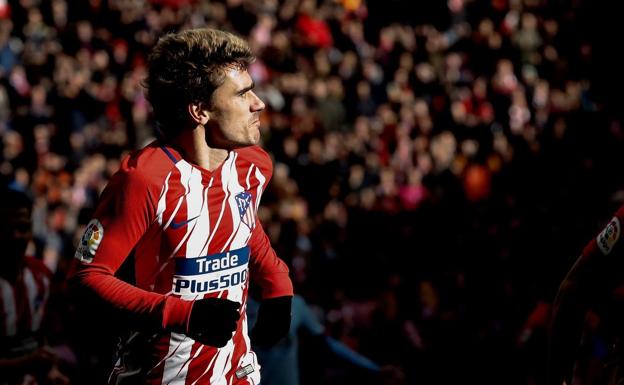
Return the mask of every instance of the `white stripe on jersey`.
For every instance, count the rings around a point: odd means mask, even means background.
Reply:
[[[190,231],[190,235],[186,244],[186,257],[194,258],[200,256],[208,234],[206,230],[208,228],[206,211],[208,206],[204,199],[204,187],[202,183],[202,176],[200,171],[192,167],[189,182],[189,190],[186,196],[187,215],[186,216],[187,220],[195,218],[188,226]]]
[[[163,371],[162,385],[184,385],[186,378],[186,369],[183,375],[180,373],[185,362],[189,359],[192,347],[195,341],[191,338],[179,333],[172,332],[170,338],[169,351],[167,355],[169,358],[166,359]]]
[[[162,226],[163,220],[163,214],[166,209],[166,200],[167,194],[169,187],[169,180],[172,174],[171,170],[166,177],[159,199],[157,207],[156,217],[157,217],[158,224]]]
[[[263,191],[263,187],[266,181],[266,179],[262,173],[261,173],[259,168],[256,168],[255,173],[255,177],[259,180],[259,184],[257,188],[256,199],[255,205],[257,210],[259,206],[260,199],[262,195]]]
[[[168,356],[174,351],[176,352],[165,360],[165,364],[163,372],[163,384],[184,385],[188,370],[188,365],[184,365],[190,360],[194,340],[182,334],[175,333],[171,333]],[[193,218],[200,212],[203,205],[203,189],[201,173],[185,161],[178,161],[175,166],[180,170],[181,175],[180,182],[185,187],[185,195],[181,197],[179,202],[167,225],[172,221],[176,214],[183,199],[186,199],[187,211],[187,219]],[[203,239],[201,239],[202,232],[193,233],[198,221],[195,221],[187,226],[185,235],[172,254],[166,261],[165,265],[174,259],[172,258],[186,241],[186,257],[196,257],[201,250],[203,243]],[[180,296],[185,300],[193,300],[197,299],[199,295],[184,295]]]
[[[12,286],[4,279],[0,278],[0,287],[5,316],[4,320],[5,324],[5,330],[6,336],[12,336],[16,335],[17,331],[17,317],[15,300]]]
[[[204,191],[204,195],[205,209],[202,209],[202,213],[200,214],[200,218],[198,218],[198,221],[205,221],[205,227],[206,229],[205,234],[207,239],[211,231],[210,224],[210,210],[208,202],[209,202],[209,192],[214,180],[212,176],[207,187]],[[206,239],[201,251],[200,255],[208,255],[208,240]],[[204,211],[205,213],[205,218],[204,215]],[[203,225],[203,222],[200,223]]]
[[[250,176],[255,166],[256,165],[252,163],[248,171],[246,178],[246,189],[247,191],[250,190]]]
[[[180,177],[179,182],[184,188],[185,194],[179,198],[175,208],[172,213],[163,230],[168,228],[175,217],[180,207],[186,196],[189,192],[189,185],[192,171],[192,167],[188,163],[183,161],[180,161],[175,164],[180,173]]]
[[[236,156],[236,153],[231,151],[228,155],[228,157],[222,167],[222,178],[221,183],[223,187],[227,182],[227,176],[229,175],[224,175],[223,170],[229,169],[234,162],[233,161]],[[224,211],[226,202],[229,198],[224,187],[224,191],[226,194],[225,198],[222,203],[222,207],[219,216],[215,225],[213,233],[211,234],[207,244],[208,247],[214,236],[218,231],[221,220],[223,216]]]

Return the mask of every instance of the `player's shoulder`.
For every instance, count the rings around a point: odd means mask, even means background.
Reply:
[[[263,149],[260,146],[255,145],[237,149],[236,151],[240,159],[249,163],[253,164],[259,168],[263,173],[263,174],[270,175],[272,174],[273,167],[273,163],[271,158],[269,154]]]
[[[621,251],[622,247],[620,239],[622,235],[622,224],[624,220],[624,205],[622,205],[612,216],[611,218],[602,229],[595,239],[586,247],[585,252],[588,253],[595,249],[599,250],[606,255],[611,253],[614,248],[616,248],[616,242],[618,245],[617,249]],[[595,242],[595,248],[594,245],[594,240]]]
[[[615,212],[613,215],[615,217],[619,218],[619,220],[624,220],[624,205],[621,205]]]
[[[125,180],[144,184],[148,186],[153,184],[160,185],[169,173],[175,166],[176,163],[180,158],[173,154],[173,150],[160,145],[158,141],[154,141],[143,148],[132,152],[122,159],[119,172]]]

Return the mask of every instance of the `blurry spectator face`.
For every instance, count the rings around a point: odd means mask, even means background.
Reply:
[[[522,28],[528,30],[533,30],[537,29],[537,19],[534,14],[528,13],[526,13],[522,15]]]
[[[53,18],[58,26],[64,26],[67,22],[67,3],[63,0],[54,0],[52,3]]]
[[[125,41],[121,40],[119,40],[114,43],[113,50],[113,56],[116,62],[119,63],[125,63],[127,59],[128,55],[128,45]]]
[[[494,31],[494,26],[493,22],[489,19],[485,19],[480,22],[480,23],[478,28],[479,32],[482,36],[487,37],[491,36]]]
[[[353,51],[349,51],[344,54],[341,64],[340,62],[339,73],[343,78],[347,78],[351,77],[354,72],[358,62],[358,60],[356,55]]]
[[[462,0],[449,0],[447,3],[447,5],[450,11],[454,13],[457,13],[462,11],[464,7],[464,1]]]
[[[416,70],[416,75],[419,81],[426,84],[431,83],[434,79],[435,81],[435,73],[433,67],[428,63],[421,63],[417,65]]]
[[[371,94],[370,85],[368,82],[364,81],[360,81],[357,85],[357,94],[359,99],[364,100],[368,99],[369,98]]]
[[[93,32],[92,25],[87,21],[81,21],[77,23],[77,35],[80,41],[84,43],[89,42],[90,42],[93,36]]]
[[[295,138],[291,137],[286,138],[283,143],[283,146],[285,154],[290,158],[294,158],[297,156],[298,152],[298,143]]]
[[[318,79],[313,82],[312,87],[312,93],[315,99],[317,100],[321,100],[326,98],[327,94],[327,87],[326,83],[322,80]]]
[[[407,71],[411,71],[412,70],[414,66],[414,62],[413,58],[411,54],[407,52],[403,52],[405,53],[401,54],[400,61],[400,68],[401,68]]]
[[[458,123],[464,123],[466,119],[467,115],[467,112],[464,104],[460,101],[452,102],[451,111],[453,118],[453,120]]]
[[[559,28],[557,21],[551,19],[544,21],[544,29],[548,36],[552,37],[556,36]]]
[[[39,24],[41,23],[43,19],[40,11],[36,8],[31,8],[28,13],[28,22],[32,24]]]
[[[253,91],[253,83],[247,69],[232,68],[227,71],[224,83],[214,91],[211,108],[208,112],[209,116],[206,133],[208,143],[218,145],[228,149],[257,144],[260,138],[259,129],[260,125],[259,114],[266,106]]]
[[[543,80],[538,81],[534,91],[533,98],[533,105],[538,108],[542,108],[546,106],[548,102],[550,95],[550,87],[548,82]]]
[[[3,134],[3,140],[4,148],[3,155],[6,160],[10,160],[15,158],[22,152],[23,148],[23,143],[21,135],[19,133],[12,131],[8,131]]]

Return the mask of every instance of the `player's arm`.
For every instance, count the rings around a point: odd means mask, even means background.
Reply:
[[[240,304],[226,299],[216,298],[201,299],[194,301],[186,301],[178,297],[151,292],[133,286],[115,277],[116,272],[137,243],[156,219],[156,203],[160,193],[159,189],[147,183],[140,174],[132,170],[123,170],[112,178],[103,194],[102,200],[86,233],[76,254],[77,258],[81,260],[75,277],[81,286],[91,291],[102,300],[129,315],[132,320],[153,329],[161,329],[185,334],[199,342],[213,346],[222,347],[230,340],[240,317],[239,309]],[[97,237],[88,231],[94,231],[98,233]]]
[[[403,382],[404,378],[404,373],[400,368],[391,365],[381,366],[376,363],[367,357],[357,352],[338,340],[325,334],[325,328],[316,318],[308,305],[302,297],[296,295],[293,299],[293,312],[299,317],[299,327],[308,333],[322,345],[325,350],[342,360],[352,365],[357,368],[368,371],[373,374],[378,375],[387,383],[399,384]]]
[[[155,219],[155,203],[160,192],[146,182],[143,176],[133,169],[120,171],[113,176],[103,193],[101,200],[81,242],[76,253],[76,258],[80,260],[73,280],[80,290],[90,291],[105,302],[129,315],[134,320],[147,323],[154,327],[161,326],[166,329],[185,333],[192,304],[175,297],[146,291],[129,284],[115,277],[116,272],[151,224]]]
[[[622,252],[622,242],[617,243],[621,233],[621,220],[616,216],[598,236],[589,243],[561,283],[553,305],[550,335],[549,358],[549,385],[561,385],[564,381],[570,385],[573,372],[573,367],[577,354],[585,317],[588,309],[600,299],[601,295],[608,295],[608,290],[614,283],[613,271],[614,255]],[[621,208],[617,216],[624,213]]]
[[[264,231],[258,219],[249,242],[251,255],[250,262],[250,278],[262,288],[262,300],[260,304],[256,325],[251,334],[253,342],[260,346],[269,346],[274,344],[288,333],[291,320],[291,307],[293,292],[293,287],[290,279],[288,267],[276,254],[270,244],[268,237]]]
[[[301,296],[295,296],[293,300],[293,312],[296,313],[300,320],[300,328],[321,342],[324,347],[335,356],[359,368],[378,373],[381,369],[378,365],[366,357],[356,352],[338,340],[325,334],[325,328],[317,319],[312,312],[308,305]]]

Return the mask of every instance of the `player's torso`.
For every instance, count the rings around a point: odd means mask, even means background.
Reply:
[[[225,291],[238,291],[247,281],[246,271],[249,258],[248,242],[255,224],[257,207],[266,179],[256,165],[235,152],[231,153],[221,166],[212,172],[201,169],[182,160],[178,161],[165,178],[157,205],[156,219],[137,245],[135,252],[137,267],[137,286],[164,294],[169,293],[191,299],[197,297],[223,295]]]
[[[250,347],[244,310],[247,296],[250,251],[248,243],[256,223],[257,208],[266,182],[270,176],[252,160],[232,150],[223,164],[211,173],[179,159],[164,179],[156,210],[156,218],[135,248],[136,284],[141,288],[159,293],[178,296],[186,300],[193,300],[209,297],[225,298],[241,303],[242,318],[230,343],[221,349],[202,345],[181,334],[171,333],[155,341],[151,349],[152,363],[155,367],[150,376],[150,383],[184,383],[182,379],[195,381],[200,378],[198,384],[207,384],[220,377],[232,377],[239,368],[252,364],[256,361]]]

